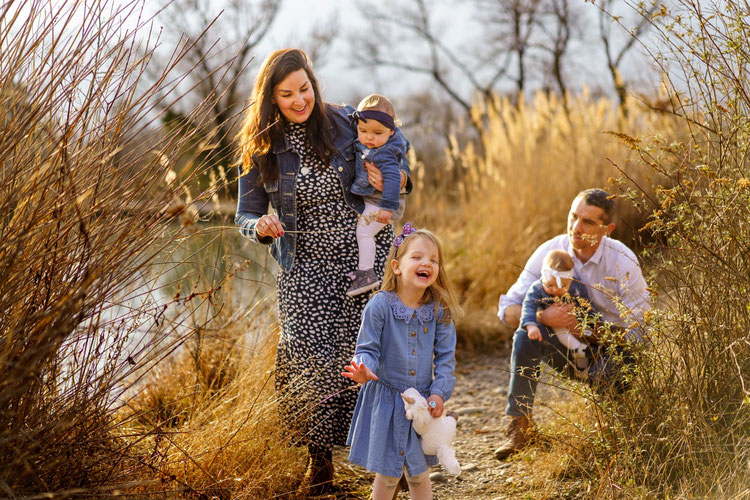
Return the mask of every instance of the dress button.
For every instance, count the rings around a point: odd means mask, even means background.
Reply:
[[[410,373],[411,376],[414,376],[415,375],[415,371],[413,370],[411,370]]]
[[[403,456],[404,456],[404,451],[400,451],[400,455]]]
[[[413,337],[417,334],[415,332],[411,332],[411,336]]]
[[[412,355],[415,355],[416,353],[416,352],[414,349],[412,352]]]

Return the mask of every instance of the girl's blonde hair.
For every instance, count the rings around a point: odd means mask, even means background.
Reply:
[[[423,298],[423,303],[434,302],[436,317],[440,306],[445,310],[441,322],[446,324],[461,317],[463,312],[453,287],[445,271],[442,247],[438,238],[431,232],[425,229],[418,229],[411,233],[404,236],[402,241],[398,247],[392,246],[387,258],[381,290],[398,292],[400,285],[400,280],[393,270],[391,262],[401,256],[405,255],[410,244],[418,238],[426,239],[434,244],[438,253],[438,276],[434,283],[428,287]]]

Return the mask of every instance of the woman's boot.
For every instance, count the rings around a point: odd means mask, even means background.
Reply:
[[[332,461],[332,449],[310,444],[308,448],[309,453],[307,470],[304,479],[303,484],[307,486],[310,494],[314,496],[324,494],[333,491],[334,467]]]

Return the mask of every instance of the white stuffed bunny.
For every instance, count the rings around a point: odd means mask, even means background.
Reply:
[[[415,388],[409,388],[400,395],[405,402],[406,418],[413,421],[413,426],[417,434],[421,435],[421,446],[426,455],[436,455],[444,468],[449,474],[456,475],[460,474],[460,467],[455,457],[455,452],[450,445],[456,434],[456,417],[443,415],[437,418],[430,416],[426,399]]]

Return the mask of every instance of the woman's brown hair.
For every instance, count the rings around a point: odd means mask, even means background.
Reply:
[[[314,151],[327,167],[335,151],[331,137],[331,121],[328,116],[326,105],[322,99],[318,83],[305,52],[298,49],[280,49],[271,53],[263,63],[256,78],[253,92],[250,98],[249,107],[239,135],[241,143],[242,175],[255,165],[260,171],[259,184],[278,179],[279,171],[273,156],[269,154],[272,146],[284,140],[284,120],[272,98],[275,87],[291,73],[304,68],[314,92],[315,104],[310,116],[306,122],[306,135]]]
[[[406,235],[398,247],[392,246],[386,263],[381,290],[399,292],[400,282],[392,267],[391,262],[396,259],[399,254],[403,256],[407,251],[410,244],[418,238],[426,239],[436,246],[438,254],[438,266],[439,270],[437,278],[433,284],[428,287],[423,298],[423,303],[434,303],[436,315],[441,306],[444,310],[441,322],[446,324],[459,318],[463,315],[463,311],[458,302],[457,296],[444,268],[443,254],[441,245],[437,237],[431,232],[425,229],[418,229],[411,233]]]

